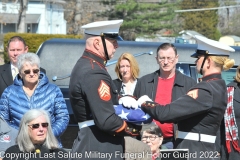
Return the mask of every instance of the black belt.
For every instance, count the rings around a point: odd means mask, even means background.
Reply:
[[[170,142],[174,142],[175,138],[174,140],[174,137],[169,137],[171,138],[163,138],[163,144]]]

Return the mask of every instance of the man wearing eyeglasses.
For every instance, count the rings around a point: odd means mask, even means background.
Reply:
[[[6,48],[8,53],[8,55],[10,62],[0,66],[0,98],[5,88],[6,88],[10,85],[13,84],[13,80],[14,80],[18,73],[18,70],[16,64],[17,60],[17,56],[21,54],[29,52],[28,51],[28,47],[26,44],[25,40],[20,36],[14,36],[9,39],[9,40]],[[42,72],[46,72],[44,69],[40,68]]]
[[[144,76],[139,79],[137,85],[135,89],[134,96],[138,97],[138,98],[144,95],[148,95],[148,97],[162,105],[167,104],[175,100],[179,97],[187,93],[190,88],[196,84],[196,81],[189,77],[181,73],[180,71],[176,70],[176,65],[178,61],[178,57],[177,50],[173,44],[167,43],[162,43],[157,49],[156,60],[159,66],[159,70],[152,73]],[[162,145],[168,148],[168,149],[172,149],[174,140],[175,132],[177,126],[172,123],[161,123],[155,120],[154,120],[156,124],[160,127],[163,133],[164,140]]]

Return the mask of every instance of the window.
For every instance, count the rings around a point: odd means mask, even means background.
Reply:
[[[236,69],[238,68],[232,68],[227,71],[223,71],[222,73],[222,77],[225,81],[227,85],[228,84],[233,81],[236,74]]]
[[[29,33],[37,33],[38,25],[39,24],[31,23],[30,24],[26,24],[26,32]]]
[[[2,3],[2,10],[5,11],[7,10],[6,3]]]
[[[179,63],[176,65],[176,69],[178,70],[182,73],[188,76],[193,78],[194,80],[198,81],[198,77],[199,78],[202,76],[198,73],[197,72],[195,64],[183,64]],[[236,72],[237,66],[233,66],[232,68],[226,71],[223,71],[222,73],[222,77],[225,81],[227,85],[228,84],[233,81],[236,74]]]

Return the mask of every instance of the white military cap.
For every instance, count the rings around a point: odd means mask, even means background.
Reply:
[[[90,23],[85,25],[80,28],[85,29],[84,33],[86,34],[93,35],[99,35],[99,36],[103,33],[105,37],[116,39],[118,38],[118,35],[120,26],[123,22],[123,20],[111,20],[107,21],[99,21]]]
[[[200,55],[205,55],[222,56],[229,56],[230,54],[230,52],[235,52],[235,50],[231,47],[227,45],[214,40],[209,39],[205,37],[196,35],[195,37],[197,42],[197,49],[195,53],[190,56],[196,58]]]

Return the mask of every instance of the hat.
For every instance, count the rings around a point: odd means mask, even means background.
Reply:
[[[197,48],[196,52],[190,56],[196,58],[201,55],[205,55],[220,56],[229,56],[230,54],[230,52],[235,52],[235,50],[231,47],[227,45],[214,40],[212,40],[202,36],[196,35],[195,38],[197,42],[198,47]]]
[[[111,38],[114,39],[119,39],[119,34],[118,36],[120,26],[123,22],[123,20],[111,20],[107,21],[99,21],[90,23],[85,25],[80,28],[85,29],[84,33],[86,34],[99,36],[103,33],[105,37]]]

